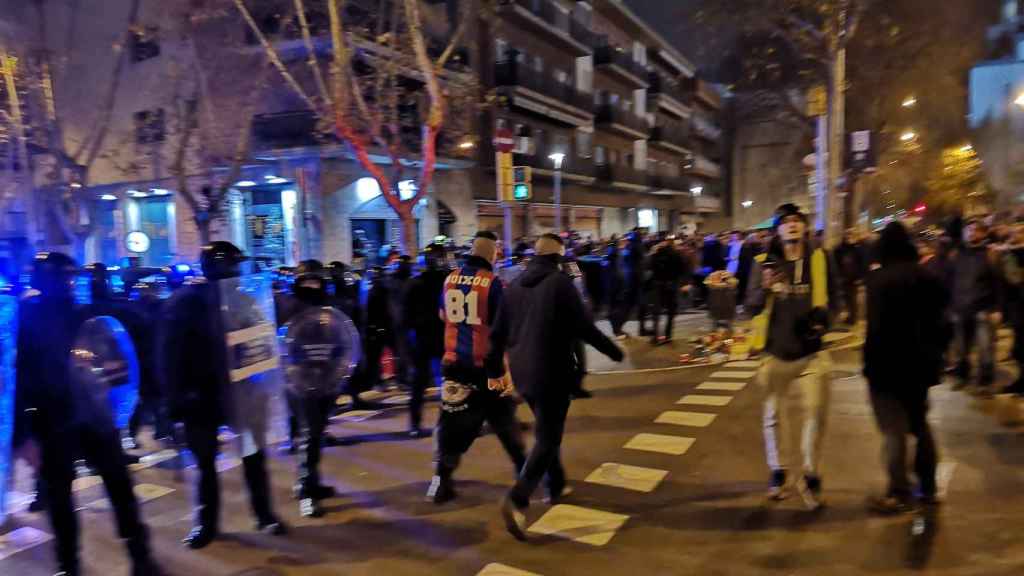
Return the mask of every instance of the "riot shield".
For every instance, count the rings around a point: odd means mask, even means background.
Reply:
[[[255,274],[216,281],[219,294],[220,321],[224,331],[227,349],[228,375],[229,382],[235,386],[243,386],[238,390],[244,394],[247,386],[254,386],[271,392],[278,391],[280,382],[276,373],[279,366],[279,354],[276,338],[276,320],[271,279],[267,275]]]
[[[229,425],[242,437],[241,452],[246,456],[265,446],[268,429],[273,419],[275,430],[278,416],[269,412],[273,409],[271,399],[281,393],[282,381],[279,371],[280,355],[276,333],[276,322],[271,277],[266,274],[255,274],[219,280],[215,283],[218,293],[221,326],[224,335],[228,388],[225,395],[225,414]]]
[[[13,471],[12,444],[15,409],[15,363],[17,335],[17,299],[11,296],[0,296],[0,526],[4,525],[7,512],[7,489],[10,477]]]
[[[359,334],[353,322],[346,315],[331,307],[309,307],[299,313],[285,325],[282,336],[285,371],[289,390],[300,397],[336,397],[340,392],[345,381],[353,372],[359,360],[361,352]]]
[[[75,407],[81,421],[93,426],[126,429],[138,400],[139,370],[137,356],[132,340],[120,322],[111,316],[97,316],[83,323],[76,336],[70,355],[70,365]]]

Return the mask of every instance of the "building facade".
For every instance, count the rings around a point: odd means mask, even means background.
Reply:
[[[533,167],[533,198],[513,206],[513,235],[519,237],[555,230],[554,167],[551,154],[565,154],[561,167],[563,226],[596,238],[619,234],[636,226],[662,231],[693,223],[722,210],[720,93],[694,77],[693,66],[619,1],[501,0],[493,16],[474,15],[456,66],[444,73],[477,75],[484,106],[471,138],[456,142],[444,136],[431,189],[415,211],[420,246],[441,234],[462,242],[478,229],[501,229],[503,216],[495,193],[493,134],[502,125],[516,133],[515,164]],[[69,56],[55,76],[54,92],[67,149],[87,148],[107,102],[106,87],[116,86],[104,143],[87,166],[78,166],[85,188],[67,194],[89,194],[89,208],[75,214],[78,235],[65,233],[34,240],[38,247],[61,247],[61,237],[81,261],[113,264],[131,255],[152,266],[195,261],[202,242],[194,203],[183,196],[174,168],[185,122],[216,121],[231,135],[251,130],[250,152],[226,200],[224,212],[210,227],[210,237],[230,239],[266,265],[293,264],[304,258],[350,261],[355,250],[373,251],[397,243],[399,223],[374,181],[342,143],[319,136],[317,116],[274,75],[251,86],[260,91],[252,117],[239,114],[240,105],[205,110],[180,95],[189,87],[178,75],[182,62],[203,57],[201,45],[182,38],[168,3],[143,0],[138,20],[124,40],[130,1],[110,0],[97,12],[79,11],[71,17],[55,3],[46,5],[53,38],[24,38],[26,44]],[[230,45],[237,62],[209,74],[239,74],[238,85],[244,87],[266,68],[264,52],[238,14],[219,17],[214,39]],[[281,15],[292,2],[264,2],[253,14],[287,64],[303,63],[306,55],[296,31],[285,31]],[[454,29],[452,5],[424,2],[425,28],[441,37]],[[330,53],[323,14],[310,14],[317,52]],[[5,13],[24,30],[36,30],[34,11],[13,8]],[[184,155],[197,165],[210,161],[206,141],[192,144]],[[396,183],[401,196],[416,194],[413,167]],[[346,22],[358,22],[361,1],[346,3]],[[199,175],[187,179],[190,190],[203,187]],[[0,0],[4,8],[21,4],[13,0]],[[130,51],[118,66],[120,50]],[[74,37],[77,46],[60,44]],[[55,185],[72,186],[66,177]],[[414,102],[409,116],[418,118]],[[382,164],[390,160],[370,154]]]

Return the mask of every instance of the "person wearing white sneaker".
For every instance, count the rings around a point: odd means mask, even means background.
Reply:
[[[787,470],[794,463],[788,431],[789,420],[786,403],[791,385],[796,382],[801,391],[804,413],[801,448],[802,458],[802,475],[795,485],[807,508],[813,510],[822,506],[820,464],[822,443],[826,429],[830,390],[829,374],[830,356],[822,348],[822,337],[829,323],[828,304],[835,284],[829,276],[827,257],[821,248],[812,251],[807,236],[806,216],[794,205],[786,203],[777,210],[775,225],[777,237],[770,245],[766,259],[755,264],[752,278],[761,278],[760,286],[753,282],[748,291],[747,309],[760,316],[767,333],[765,351],[768,357],[756,377],[764,392],[763,430],[767,463],[771,473],[769,497],[776,501],[786,497]]]

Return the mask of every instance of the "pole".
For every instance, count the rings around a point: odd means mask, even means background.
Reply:
[[[561,233],[563,228],[561,195],[562,191],[562,172],[560,166],[555,170],[554,177],[554,191],[555,213],[555,223],[556,233]]]
[[[16,141],[17,159],[19,166],[19,188],[20,200],[27,215],[26,235],[32,244],[40,239],[36,237],[37,228],[36,212],[31,192],[33,184],[32,176],[29,170],[30,160],[27,149],[27,140],[15,78],[18,59],[4,51],[0,50],[0,73],[4,78],[6,90],[8,94],[8,103]]]
[[[495,176],[497,199],[502,207],[503,215],[503,237],[506,257],[511,254],[512,246],[512,212],[511,205],[505,197],[504,190],[504,164],[507,164],[503,160],[503,153],[496,150],[495,155]],[[505,152],[504,156],[508,156]]]
[[[828,150],[829,154],[829,170],[828,189],[830,193],[828,204],[828,219],[825,230],[825,244],[829,245],[837,239],[836,228],[841,225],[843,205],[839,196],[838,183],[843,170],[843,146],[845,138],[846,31],[848,20],[848,4],[845,0],[841,5],[837,25],[834,57],[832,65],[831,84],[830,130]]]
[[[816,158],[815,183],[816,217],[815,226],[816,230],[826,230],[828,220],[828,176],[826,160],[828,153],[828,120],[826,116],[820,114],[817,118],[817,137],[815,141]]]

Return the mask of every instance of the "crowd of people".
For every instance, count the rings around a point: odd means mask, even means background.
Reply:
[[[990,393],[994,384],[994,332],[1005,319],[1015,330],[1014,360],[1024,360],[1024,224],[990,226],[985,220],[954,220],[944,229],[914,236],[900,223],[890,223],[878,236],[849,232],[834,249],[824,246],[796,205],[783,205],[771,230],[699,237],[635,231],[597,243],[570,233],[521,240],[503,260],[503,247],[493,233],[481,230],[462,250],[431,243],[417,259],[397,254],[367,269],[311,260],[274,272],[272,315],[285,335],[312,311],[322,325],[351,327],[324,358],[362,349],[347,370],[289,371],[284,403],[290,418],[290,451],[298,456],[294,494],[302,517],[324,516],[323,502],[336,494],[320,477],[321,446],[337,443],[325,430],[341,393],[349,395],[355,408],[369,406],[363,394],[382,385],[382,358],[392,355],[395,380],[410,390],[408,436],[424,438],[423,411],[427,388],[441,384],[433,474],[426,497],[439,505],[458,497],[453,473],[486,423],[510,457],[512,486],[499,509],[511,535],[526,539],[524,510],[543,479],[551,502],[558,502],[568,491],[559,451],[571,400],[584,396],[585,343],[618,362],[623,350],[595,326],[595,318],[608,318],[614,337],[625,340],[627,321],[639,319],[639,333],[658,345],[670,342],[679,306],[708,306],[722,283],[761,335],[764,441],[771,499],[785,499],[794,488],[809,509],[822,506],[822,447],[828,422],[830,357],[822,336],[838,323],[854,327],[865,318],[864,369],[877,422],[884,436],[890,487],[871,503],[880,512],[897,512],[936,501],[936,447],[926,420],[928,390],[949,370],[962,388],[974,375],[979,392]],[[126,465],[141,426],[152,424],[155,438],[190,450],[198,470],[194,527],[183,541],[191,548],[204,548],[219,536],[221,503],[216,462],[222,425],[235,430],[256,529],[277,536],[288,532],[271,503],[267,465],[269,415],[276,397],[251,366],[236,371],[235,362],[268,353],[260,342],[229,354],[239,333],[250,337],[259,302],[221,290],[243,276],[246,255],[229,242],[214,242],[201,251],[201,276],[189,273],[170,283],[167,299],[139,289],[135,299],[114,292],[103,265],[81,268],[67,255],[46,252],[35,259],[31,281],[20,294],[16,445],[39,472],[36,508],[49,511],[61,574],[79,574],[78,527],[70,495],[76,460],[83,459],[102,477],[137,575],[163,573],[153,561]],[[140,364],[140,399],[126,429],[82,410],[71,378],[70,355],[81,323],[94,316],[117,317],[133,340]],[[805,406],[800,455],[788,448],[785,402],[796,385]],[[534,443],[528,451],[515,412],[522,402],[534,413]],[[917,437],[916,487],[907,479],[906,435]],[[75,295],[83,277],[88,288],[87,304]],[[1017,380],[1007,391],[1024,395],[1024,380]]]

